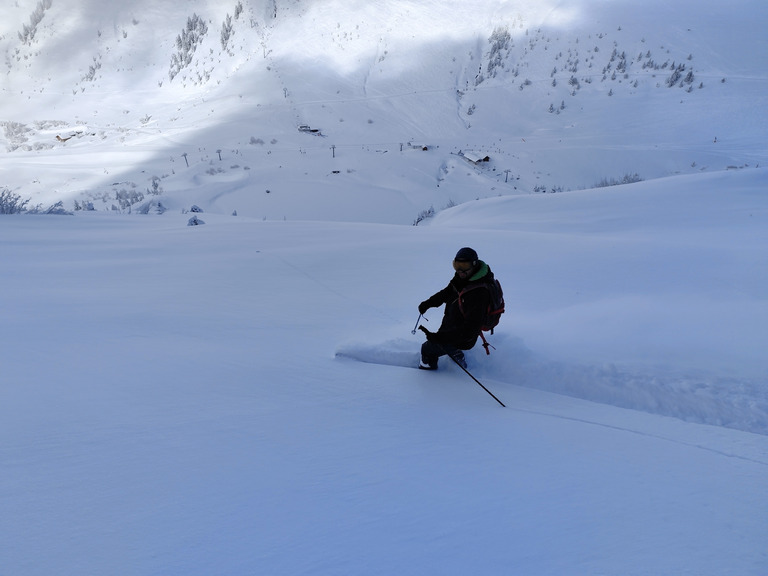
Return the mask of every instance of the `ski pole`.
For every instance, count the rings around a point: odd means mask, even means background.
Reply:
[[[507,407],[473,375],[452,356],[449,354],[447,354],[456,364],[492,397],[503,407]]]
[[[469,376],[482,388],[503,407],[507,407],[500,400],[473,375],[463,366],[450,354],[448,353],[442,345],[438,343],[438,345],[445,355],[449,356],[454,362],[458,366]],[[429,335],[429,331],[422,326],[418,328],[425,332],[425,334]]]

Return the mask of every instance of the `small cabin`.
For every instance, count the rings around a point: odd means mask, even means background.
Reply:
[[[473,164],[477,165],[478,164],[488,162],[490,161],[490,157],[481,153],[472,151],[462,151],[458,153]]]

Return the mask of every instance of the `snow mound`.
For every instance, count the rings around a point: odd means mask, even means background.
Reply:
[[[412,340],[400,339],[393,339],[378,344],[374,343],[351,342],[339,345],[335,353],[336,358],[349,359],[367,363],[417,368],[419,360],[418,348]]]

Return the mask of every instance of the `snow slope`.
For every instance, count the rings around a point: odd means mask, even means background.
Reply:
[[[161,574],[282,574],[761,575],[768,572],[768,365],[766,120],[766,8],[760,2],[522,2],[250,2],[222,4],[135,2],[123,6],[55,0],[0,8],[0,42],[6,54],[0,109],[5,149],[0,155],[1,187],[44,207],[59,201],[73,216],[0,215],[0,292],[5,303],[0,330],[0,575]],[[417,353],[422,337],[412,334],[419,302],[446,284],[454,251],[466,244],[475,247],[503,283],[508,306],[489,356],[476,349],[469,354],[470,371],[507,405],[502,408],[458,368],[443,361],[435,374],[396,365]],[[169,79],[174,41],[194,12],[208,27],[190,65]],[[695,83],[667,87],[668,68],[649,70],[647,50],[659,64],[672,59],[694,69]],[[627,77],[605,73],[614,47],[626,52]],[[594,184],[636,173],[643,181],[597,189]],[[502,64],[491,64],[492,41],[507,29],[511,42],[497,44]],[[345,359],[374,348],[382,365]],[[488,154],[491,162],[472,165],[459,151]],[[220,33],[229,14],[235,32],[223,48]],[[204,225],[188,226],[194,204]],[[437,327],[441,311],[432,310],[425,325]],[[23,32],[36,22],[33,41],[22,43]]]
[[[765,568],[765,482],[768,469],[764,378],[724,377],[711,368],[674,375],[675,359],[664,356],[664,370],[652,352],[659,346],[633,326],[654,326],[663,335],[680,313],[663,305],[678,302],[640,269],[626,277],[641,299],[661,302],[623,309],[624,333],[603,320],[613,308],[609,274],[579,278],[578,287],[592,299],[593,316],[575,313],[570,298],[545,293],[576,288],[569,267],[580,245],[595,246],[604,226],[560,238],[546,223],[540,231],[477,229],[488,213],[483,201],[463,208],[463,224],[477,222],[466,232],[437,221],[427,228],[363,224],[268,222],[208,214],[206,226],[186,227],[186,214],[144,218],[90,214],[73,217],[7,216],[2,225],[3,292],[14,305],[4,318],[2,425],[2,565],[8,574],[79,573],[370,573],[673,574],[760,574]],[[508,407],[501,408],[457,368],[443,364],[438,373],[334,359],[336,351],[407,341],[415,352],[421,339],[410,335],[417,301],[442,285],[457,236],[471,238],[505,281],[510,305],[490,358],[473,350],[469,367]],[[614,231],[608,245],[579,258],[586,267],[610,267],[613,242],[625,245],[625,258],[643,261],[647,243],[678,233],[668,229],[649,235]],[[705,343],[706,365],[724,363],[739,346],[719,333],[699,334],[695,323],[673,328]],[[690,313],[707,314],[706,266],[694,266],[688,280]],[[718,290],[733,325],[744,308],[735,288]],[[574,344],[588,348],[593,364],[561,361]],[[653,254],[660,268],[672,267],[680,254],[659,250]],[[762,340],[765,322],[749,318],[740,326]],[[632,370],[615,361],[615,354],[635,354]],[[758,293],[750,305],[764,320],[765,302]],[[562,266],[532,268],[534,250],[542,264],[553,259]],[[695,356],[689,345],[681,347],[683,361]],[[542,294],[530,296],[537,276]]]

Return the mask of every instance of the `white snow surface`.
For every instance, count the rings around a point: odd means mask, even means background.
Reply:
[[[92,0],[18,1],[0,8],[0,44],[5,56],[0,103],[0,190],[29,200],[29,213],[0,216],[0,576],[338,574],[636,575],[768,575],[768,86],[768,5],[764,2],[679,1],[328,1],[270,0],[105,3]],[[487,356],[480,345],[468,353],[469,371],[506,405],[502,407],[458,367],[443,359],[437,372],[414,370],[423,336],[415,330],[418,303],[446,285],[456,249],[473,246],[503,284],[507,306]],[[195,14],[208,26],[188,65],[169,77],[178,34],[194,28]],[[434,331],[442,317],[439,308],[420,321]],[[671,88],[672,64],[686,68]],[[57,203],[68,215],[42,214]],[[228,15],[233,33],[222,43]]]

